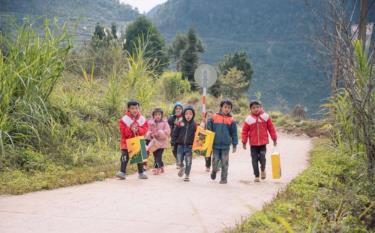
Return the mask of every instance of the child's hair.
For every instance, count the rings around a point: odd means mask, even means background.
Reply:
[[[253,101],[251,101],[249,105],[250,108],[255,105],[261,106],[261,102],[257,100]]]
[[[214,114],[215,113],[211,110],[207,110],[205,113],[205,119],[207,117],[208,113],[210,113]]]
[[[139,106],[139,102],[135,100],[131,100],[127,102],[127,108],[130,108],[132,106]]]
[[[153,118],[156,113],[161,113],[162,118],[163,117],[163,113],[164,114],[162,109],[160,108],[155,108],[152,112],[152,116]]]
[[[225,105],[229,105],[232,109],[233,107],[233,106],[232,102],[228,99],[224,100],[222,100],[220,104],[220,108],[221,108]]]

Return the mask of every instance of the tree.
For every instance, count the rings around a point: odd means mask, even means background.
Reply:
[[[155,73],[161,74],[164,68],[168,66],[168,57],[166,52],[166,48],[165,41],[161,34],[155,26],[145,16],[141,16],[131,23],[128,26],[125,34],[126,42],[124,45],[124,49],[134,56],[139,38],[145,41],[145,57],[149,58],[153,60],[152,68],[157,72]]]
[[[250,82],[245,75],[243,71],[239,70],[235,67],[233,67],[227,71],[225,75],[223,74],[219,77],[221,86],[220,87],[220,94],[223,96],[228,97],[232,99],[238,99],[243,95],[245,91],[247,91],[250,85]]]
[[[181,59],[181,71],[183,74],[184,79],[188,79],[191,84],[193,90],[196,89],[194,81],[194,73],[199,63],[199,54],[204,52],[204,48],[201,41],[198,37],[194,29],[190,28],[186,36],[186,49],[182,52]]]
[[[176,66],[176,70],[180,72],[181,71],[182,55],[185,50],[186,50],[187,44],[187,36],[184,34],[178,33],[175,38],[171,45],[169,46],[168,53],[170,57],[174,60]]]
[[[99,23],[96,24],[95,30],[92,36],[91,44],[94,50],[99,50],[102,48],[106,48],[112,44],[112,43],[117,42],[117,34],[116,36],[117,30],[117,26],[114,24],[112,24],[111,29],[107,28],[103,26]]]
[[[253,71],[252,66],[246,53],[244,52],[235,52],[235,53],[224,56],[224,58],[219,64],[219,70],[221,75],[220,76],[217,82],[210,88],[210,92],[216,97],[220,96],[222,93],[225,84],[224,84],[222,79],[227,76],[228,72],[234,68],[238,69],[237,70],[242,72],[243,79],[246,89],[243,89],[240,94],[241,94],[249,88],[251,83]],[[228,83],[231,85],[233,84]]]
[[[115,39],[119,38],[117,36],[117,25],[114,23],[112,23],[111,28],[111,33],[114,39]]]

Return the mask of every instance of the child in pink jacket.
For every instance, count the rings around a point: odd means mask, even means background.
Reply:
[[[152,113],[152,119],[148,122],[149,126],[148,131],[146,134],[146,139],[150,140],[147,148],[148,152],[153,153],[154,157],[154,167],[153,171],[154,175],[157,175],[164,172],[164,164],[162,160],[162,156],[165,149],[169,147],[169,143],[170,129],[169,125],[167,121],[163,119],[163,111],[159,108],[155,108]]]

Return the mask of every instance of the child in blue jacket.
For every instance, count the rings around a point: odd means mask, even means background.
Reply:
[[[211,175],[211,179],[214,180],[216,179],[216,174],[218,170],[218,163],[221,162],[221,179],[220,184],[226,184],[227,180],[229,161],[229,154],[230,146],[233,145],[233,153],[235,153],[238,142],[237,125],[234,119],[231,114],[233,106],[232,102],[229,100],[223,100],[220,104],[220,112],[214,115],[208,122],[207,128],[215,133],[215,138],[213,148],[213,166]]]

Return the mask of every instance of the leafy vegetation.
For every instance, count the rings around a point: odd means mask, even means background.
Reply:
[[[333,147],[327,139],[315,141],[315,147],[311,154],[310,167],[290,183],[286,189],[278,194],[275,200],[265,206],[262,211],[257,212],[248,219],[245,220],[235,228],[226,232],[344,232],[375,232],[375,190],[373,185],[367,177],[365,172],[366,164],[363,158],[354,157],[349,154],[343,154]]]
[[[165,104],[167,93],[160,87],[164,84],[163,79],[156,79],[151,65],[151,59],[145,57],[145,44],[140,38],[134,54],[127,54],[118,46],[109,46],[106,51],[107,56],[120,59],[102,60],[108,72],[94,72],[95,64],[87,72],[84,66],[93,54],[96,58],[103,50],[92,50],[88,53],[70,52],[71,46],[66,30],[57,24],[49,24],[47,20],[42,29],[27,22],[21,26],[14,40],[0,40],[7,43],[8,53],[0,56],[0,79],[1,101],[0,130],[1,134],[0,173],[1,186],[0,193],[16,194],[43,189],[48,189],[98,180],[112,176],[117,166],[119,158],[119,147],[118,119],[122,116],[126,101],[133,97],[141,103],[143,114],[148,115],[154,107],[158,106],[170,112],[173,104]],[[168,150],[167,159],[173,160]],[[82,67],[79,73],[75,67]]]

